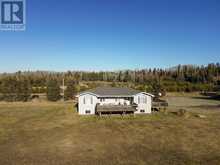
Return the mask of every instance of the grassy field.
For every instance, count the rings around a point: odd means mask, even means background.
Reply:
[[[163,165],[168,164],[203,164],[220,165],[220,101],[203,98],[199,96],[168,96],[167,99],[170,105],[168,113],[156,113],[148,115],[132,117],[128,116],[124,117],[117,116],[100,118],[96,117],[82,117],[77,115],[71,103],[0,103],[0,164],[5,165],[12,164],[21,165],[25,164],[30,165],[45,165],[49,164],[56,165],[83,165],[87,164],[108,165],[142,165],[151,164],[149,165],[159,164]],[[182,109],[188,110],[188,116],[179,116],[172,112]],[[198,118],[196,114],[202,114],[206,116],[205,118]]]

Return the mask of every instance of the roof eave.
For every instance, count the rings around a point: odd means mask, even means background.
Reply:
[[[83,95],[88,94],[94,95],[94,96],[98,97],[100,96],[92,92],[84,92],[82,93],[81,93],[77,96],[79,97]]]
[[[146,92],[141,92],[133,95],[134,96],[140,94],[144,94],[152,97],[156,97],[154,95]]]

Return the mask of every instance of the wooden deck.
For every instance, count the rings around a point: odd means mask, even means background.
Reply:
[[[163,100],[156,100],[158,101],[153,101],[152,105],[152,109],[155,110],[166,109],[168,106],[168,102]]]
[[[97,105],[96,110],[96,111],[101,117],[101,114],[106,113],[112,114],[115,113],[119,113],[123,114],[130,113],[134,113],[136,110],[137,105]]]

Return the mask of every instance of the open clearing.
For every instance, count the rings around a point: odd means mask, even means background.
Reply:
[[[207,164],[216,165],[220,164],[220,101],[201,98],[197,97],[184,96],[178,97],[170,96],[166,98],[170,105],[168,114],[156,113],[149,115],[132,117],[128,116],[124,117],[117,116],[100,118],[92,116],[88,117],[82,117],[77,115],[71,103],[0,103],[0,164],[5,165],[12,164],[21,165],[25,164],[30,165],[48,164],[59,165],[71,164],[76,165],[94,164],[101,165],[118,165],[125,164],[123,165],[168,164]],[[182,108],[188,110],[190,115],[186,117],[176,115],[171,112]],[[199,113],[206,115],[206,118],[199,118],[194,116]]]

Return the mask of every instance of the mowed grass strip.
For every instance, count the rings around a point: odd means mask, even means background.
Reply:
[[[200,113],[200,109],[197,106],[188,117],[178,116],[173,113],[168,112],[167,114],[157,113],[151,115],[131,116],[127,116],[123,117],[119,116],[105,116],[101,118],[94,116],[78,116],[74,108],[72,103],[54,103],[44,102],[42,103],[11,103],[13,104],[0,103],[0,164],[32,164],[36,165],[41,164],[75,164],[73,165],[94,164],[106,165],[113,164],[132,164],[136,165],[149,164],[220,164],[220,110],[216,109],[209,113],[209,109],[201,111],[207,116],[203,119],[199,118],[193,114]],[[194,98],[191,102],[197,102]],[[186,109],[190,106],[187,103]],[[173,112],[175,107],[171,107]],[[181,108],[183,107],[181,102]]]

